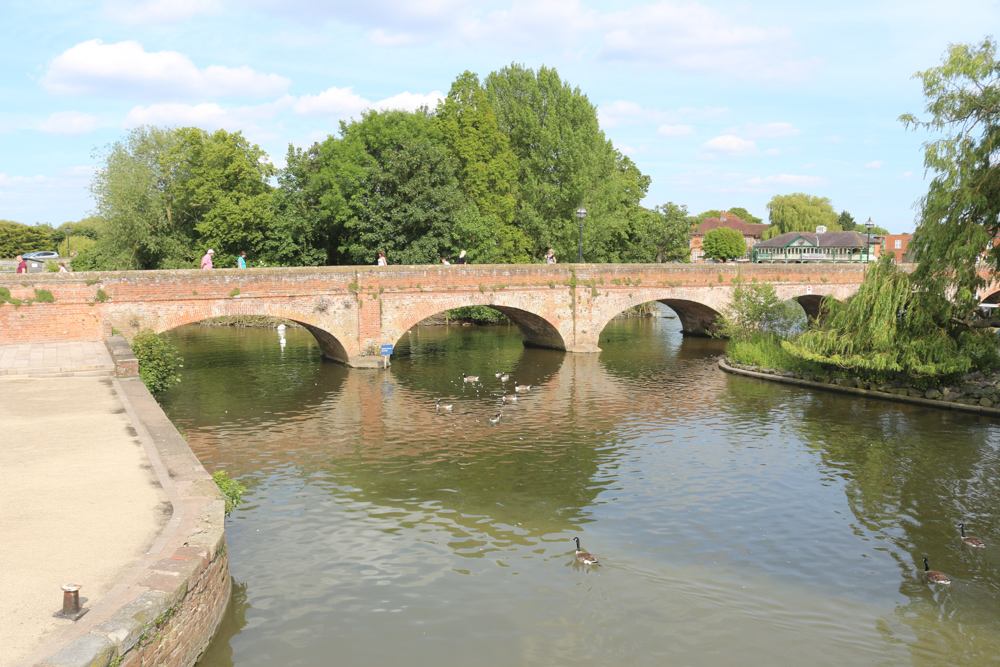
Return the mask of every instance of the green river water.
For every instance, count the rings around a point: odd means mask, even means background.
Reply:
[[[724,374],[715,365],[724,342],[681,337],[676,318],[617,320],[604,330],[598,356],[525,349],[516,327],[416,327],[400,341],[388,371],[359,370],[324,362],[310,333],[290,328],[283,347],[275,330],[187,326],[169,334],[185,358],[183,382],[160,397],[165,410],[209,470],[225,469],[249,489],[226,525],[234,598],[218,636],[199,664],[205,667],[284,665],[752,665],[913,665],[1000,664],[1000,424],[990,419],[813,391]],[[922,556],[953,578],[950,587],[930,587],[920,577]],[[958,543],[956,523],[963,521],[989,548],[973,551]],[[574,536],[602,562],[597,569],[575,563]],[[500,401],[514,383],[533,386],[513,404]],[[434,409],[437,397],[455,406],[450,412]],[[493,376],[498,369],[512,375],[506,386]],[[462,373],[481,376],[477,383],[461,382]]]

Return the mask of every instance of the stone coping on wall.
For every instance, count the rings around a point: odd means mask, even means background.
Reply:
[[[192,666],[212,639],[229,602],[231,588],[225,534],[225,501],[216,484],[139,378],[115,379],[113,383],[172,507],[172,516],[146,555],[130,569],[120,581],[79,620],[21,662],[17,667],[101,667],[139,665]]]
[[[960,411],[1000,418],[1000,409],[978,405],[968,405],[954,402],[900,394],[802,379],[777,372],[766,373],[733,366],[728,364],[725,358],[720,358],[718,364],[720,369],[728,373],[814,389],[853,395],[861,397],[905,403],[938,409]]]

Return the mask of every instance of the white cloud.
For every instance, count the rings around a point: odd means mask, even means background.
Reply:
[[[36,125],[37,130],[48,133],[71,135],[80,135],[89,133],[97,127],[100,119],[96,116],[76,111],[65,111],[51,114],[49,118]]]
[[[745,125],[742,132],[744,136],[755,138],[777,138],[801,135],[801,131],[793,127],[790,123],[784,122],[775,122],[759,125],[750,123]]]
[[[299,98],[292,108],[295,113],[306,115],[344,116],[351,116],[371,106],[370,102],[353,92],[351,87],[343,88],[332,87],[316,95],[304,95]]]
[[[788,29],[775,27],[761,28],[749,25],[722,12],[688,0],[664,0],[657,3],[599,16],[599,23],[605,31],[599,57],[610,60],[640,61],[692,72],[714,71],[745,78],[762,79],[799,80],[806,78],[818,65],[818,61],[797,58],[798,44]]]
[[[343,118],[354,116],[367,109],[385,110],[394,109],[413,111],[424,105],[433,109],[444,96],[440,91],[434,91],[426,95],[417,93],[404,92],[377,102],[372,102],[354,93],[351,88],[340,88],[332,87],[317,95],[303,95],[291,106],[294,112],[303,115],[316,115]]]
[[[42,175],[38,175],[29,177],[23,176],[9,176],[4,173],[0,173],[0,186],[42,183],[53,180],[50,178]]]
[[[194,105],[171,103],[165,103],[134,107],[127,116],[124,123],[127,128],[140,125],[193,126],[212,131],[223,128],[229,131],[240,130],[255,141],[263,141],[275,139],[276,135],[262,129],[261,123],[272,119],[293,106],[296,98],[289,96],[284,96],[273,102],[251,106],[227,108],[215,103],[205,103]]]
[[[809,163],[801,166],[802,169],[811,169],[816,168],[816,164],[814,163]]]
[[[867,169],[877,169],[882,166],[883,162],[877,160],[868,163],[863,166]]]
[[[374,108],[381,110],[397,109],[409,111],[414,111],[422,106],[426,106],[433,110],[439,101],[446,97],[439,91],[434,91],[426,95],[404,92],[375,103]]]
[[[130,24],[163,23],[182,21],[200,15],[217,13],[221,8],[221,3],[216,0],[147,0],[143,2],[137,2],[133,0],[110,0],[105,7],[105,15],[119,22]]]
[[[617,100],[608,104],[602,104],[598,106],[599,121],[602,128],[616,127],[637,122],[648,122],[672,124],[680,124],[686,121],[708,119],[729,113],[729,108],[717,108],[709,107],[701,108],[683,107],[676,110],[666,111],[645,108],[634,102],[622,100]]]
[[[701,147],[703,153],[713,156],[721,154],[729,156],[744,156],[757,154],[759,151],[754,141],[741,138],[734,135],[721,135],[703,143]]]
[[[748,184],[754,186],[776,185],[783,186],[820,186],[828,184],[828,179],[821,177],[807,176],[801,175],[780,174],[760,178],[762,177],[755,177],[747,180]]]
[[[912,171],[906,171],[899,177],[903,179],[908,179],[912,177],[915,173]]]
[[[215,65],[200,69],[185,55],[174,51],[146,52],[138,42],[126,41],[110,44],[94,39],[76,45],[54,58],[42,79],[43,85],[52,92],[68,94],[119,95],[128,96],[138,94],[162,99],[202,97],[214,98],[232,96],[265,97],[283,93],[290,84],[289,79],[273,74],[262,74],[247,66],[233,68]]]
[[[662,136],[673,137],[686,136],[694,133],[695,129],[693,125],[673,125],[666,124],[658,126],[657,133]]]

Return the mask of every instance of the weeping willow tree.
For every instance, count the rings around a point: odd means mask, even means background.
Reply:
[[[896,267],[890,256],[885,256],[870,269],[857,294],[842,305],[830,299],[823,302],[829,313],[821,326],[806,332],[795,341],[783,341],[782,347],[795,357],[854,371],[867,376],[907,375],[912,377],[947,376],[991,365],[997,361],[995,336],[983,332],[957,328],[951,323],[951,305],[941,293],[915,289],[911,276]]]

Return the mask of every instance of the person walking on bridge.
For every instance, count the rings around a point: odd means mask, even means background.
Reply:
[[[246,251],[242,251],[239,256],[237,260],[237,268],[241,269],[245,269],[247,268],[245,260],[246,256]]]
[[[213,260],[214,250],[210,249],[206,253],[201,260],[201,269],[213,269]]]
[[[28,272],[27,264],[22,255],[18,254],[15,258],[17,262],[16,273],[19,274]]]

